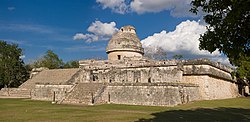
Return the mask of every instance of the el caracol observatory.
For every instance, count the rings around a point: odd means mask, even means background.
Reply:
[[[0,91],[0,97],[23,98],[28,98],[38,100],[52,101],[52,103],[63,104],[95,105],[96,104],[121,104],[136,105],[159,106],[171,106],[188,103],[193,101],[202,100],[225,99],[239,97],[242,90],[238,89],[237,81],[231,77],[232,68],[225,66],[220,63],[211,61],[207,59],[179,60],[155,60],[143,58],[144,50],[133,26],[123,26],[118,32],[113,35],[108,44],[106,51],[108,55],[108,60],[79,60],[79,68],[65,69],[56,69],[38,68],[31,70],[32,77],[17,88],[2,88]],[[246,93],[250,94],[248,89]]]
[[[113,35],[113,36],[110,40],[106,49],[106,53],[108,54],[108,59],[111,60],[121,60],[125,57],[137,57],[142,58],[143,54],[144,54],[144,50],[142,47],[142,45],[139,38],[138,37],[136,33],[135,27],[129,25],[127,26],[121,27],[119,31]]]

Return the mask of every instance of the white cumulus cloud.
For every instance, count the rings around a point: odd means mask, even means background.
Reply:
[[[73,38],[75,40],[85,40],[86,42],[90,42],[106,40],[110,39],[113,34],[119,30],[115,27],[116,25],[116,23],[114,22],[107,23],[103,23],[100,21],[96,21],[94,22],[89,26],[87,30],[90,33],[83,34],[85,33],[76,33]]]
[[[103,9],[110,8],[113,12],[123,14],[127,12],[128,11],[128,7],[130,7],[126,4],[125,0],[96,0],[96,2],[102,5]]]
[[[188,16],[194,17],[198,16],[188,11],[191,9],[191,4],[190,4],[192,0],[131,0],[97,0],[95,1],[101,5],[103,9],[109,8],[110,9],[114,12],[122,14],[130,12],[134,12],[138,14],[149,13],[153,12],[153,13],[169,10],[171,15],[175,17],[186,17]]]
[[[214,51],[212,54],[207,51],[203,50],[199,50],[199,40],[200,34],[203,34],[206,30],[206,26],[204,25],[199,24],[199,22],[186,20],[188,21],[183,22],[176,26],[176,28],[174,31],[168,32],[164,30],[159,33],[156,33],[142,40],[142,43],[145,49],[155,47],[155,48],[159,47],[161,48],[168,53],[168,55],[182,54],[185,58],[209,58],[215,61],[219,61],[225,64],[229,64],[228,59],[225,58],[225,56],[222,56],[219,51]]]
[[[133,11],[140,14],[148,12],[158,12],[166,10],[170,10],[171,11],[171,15],[176,16],[183,16],[190,15],[189,9],[191,8],[190,4],[191,0],[134,0],[136,1],[132,1],[130,5],[132,10]]]

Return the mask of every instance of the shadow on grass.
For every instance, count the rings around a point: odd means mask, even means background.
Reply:
[[[151,121],[149,122],[168,121],[177,121],[175,122],[184,121],[233,121],[237,122],[242,121],[250,121],[250,109],[234,108],[216,108],[212,109],[198,108],[199,109],[183,110],[176,110],[166,111],[158,113],[156,113],[150,114],[154,116],[154,118],[150,119],[146,119],[142,118],[135,122],[146,122]]]

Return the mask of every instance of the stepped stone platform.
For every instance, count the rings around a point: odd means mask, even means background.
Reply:
[[[19,87],[19,88],[28,89],[34,89],[36,84],[40,84],[55,85],[67,85],[69,80],[81,69],[78,68],[75,68],[71,69],[58,69],[48,70],[44,70],[39,73],[32,78],[28,80]]]
[[[71,69],[53,69],[51,70],[45,69],[33,76],[25,82],[18,88],[2,88],[0,91],[0,98],[30,98],[35,95],[34,94],[33,92],[37,92],[34,90],[36,89],[36,85],[43,84],[41,85],[66,85],[67,88],[61,87],[55,89],[59,90],[57,89],[61,89],[65,90],[71,87],[70,86],[70,85],[74,83],[76,81],[75,78],[77,77],[78,73],[81,70],[78,68],[73,68]],[[67,86],[68,84],[69,86]],[[54,87],[56,86],[52,86]],[[48,99],[47,97],[46,99]]]
[[[68,91],[70,92],[65,96],[67,97],[62,100],[61,104],[86,104],[88,105],[96,103],[97,97],[100,96],[102,88],[104,87],[104,85],[100,83],[78,83],[80,84],[76,84],[76,85],[72,91]]]

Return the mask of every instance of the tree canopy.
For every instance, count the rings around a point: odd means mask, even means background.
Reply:
[[[249,50],[250,46],[250,32],[249,34],[250,26],[250,0],[193,0],[191,3],[193,7],[190,11],[196,14],[200,10],[206,13],[204,17],[205,22],[208,23],[207,30],[204,34],[200,36],[199,41],[200,39],[200,49],[207,50],[212,53],[213,51],[218,50],[226,55],[230,59],[230,63],[238,67],[237,70],[240,78],[245,78],[250,79],[250,54]]]
[[[183,58],[183,55],[179,54],[177,54],[173,56],[173,59],[179,60],[179,59]]]
[[[26,69],[23,61],[20,57],[23,55],[22,50],[22,49],[17,46],[19,45],[13,44],[9,44],[4,41],[1,41],[0,39],[0,88],[7,87],[17,87],[27,80],[29,76],[28,70]]]
[[[64,64],[63,68],[78,68],[79,66],[79,62],[75,60],[71,60],[73,61],[69,61]]]
[[[65,63],[60,59],[58,55],[53,52],[52,50],[47,50],[49,51],[46,51],[45,55],[42,57],[38,59],[32,64],[28,65],[32,68],[34,68],[45,67],[51,69],[67,68],[78,68],[79,66],[79,64],[77,60],[75,60],[69,61]]]
[[[150,47],[146,47],[144,51],[144,56],[150,59],[157,60],[163,60],[167,58],[167,55],[166,51],[164,51],[161,47],[157,47],[151,46],[153,47],[148,46]]]
[[[52,50],[48,50],[43,57],[34,62],[34,67],[46,67],[50,69],[55,69],[62,68],[64,64],[62,60],[62,59],[59,58],[57,54],[55,54]]]

